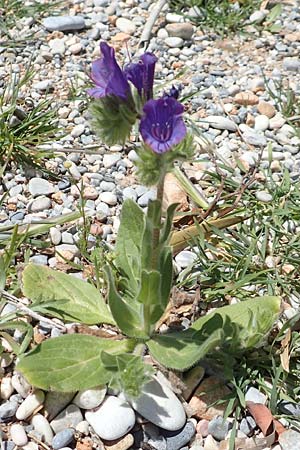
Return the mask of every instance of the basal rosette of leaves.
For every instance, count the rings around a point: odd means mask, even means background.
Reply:
[[[113,340],[77,334],[63,336],[47,340],[19,359],[18,368],[34,386],[59,391],[75,391],[107,383],[133,397],[138,396],[143,384],[150,380],[154,370],[142,360],[146,351],[161,365],[179,371],[184,371],[194,365],[209,352],[217,350],[236,353],[259,344],[270,330],[280,311],[280,299],[276,297],[260,297],[218,309],[195,321],[189,330],[160,334],[157,330],[159,321],[167,308],[173,283],[173,258],[170,242],[173,217],[177,204],[170,205],[165,215],[162,219],[162,203],[165,174],[172,170],[174,160],[191,158],[193,151],[193,136],[188,131],[183,119],[184,108],[177,99],[178,95],[176,88],[156,99],[152,98],[156,57],[149,53],[144,54],[138,63],[132,63],[123,71],[117,63],[113,48],[101,43],[102,58],[93,63],[91,77],[96,86],[89,90],[89,94],[95,97],[94,120],[99,126],[100,136],[108,136],[105,142],[114,143],[127,139],[133,125],[137,120],[143,144],[139,153],[138,174],[144,185],[157,185],[157,199],[149,203],[146,214],[133,200],[127,200],[123,203],[118,234],[114,252],[114,264],[104,266],[107,285],[106,300],[94,286],[83,281],[45,267],[28,265],[23,272],[23,293],[31,300],[33,310],[70,322],[80,322],[88,325],[111,324],[119,330],[118,339]]]

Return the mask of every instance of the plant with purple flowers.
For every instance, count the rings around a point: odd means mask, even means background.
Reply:
[[[163,219],[162,208],[165,175],[172,170],[175,160],[190,158],[194,151],[193,137],[183,120],[184,106],[178,101],[179,91],[173,86],[169,94],[153,99],[153,86],[156,57],[150,53],[143,54],[138,63],[131,63],[123,71],[116,61],[113,48],[101,43],[102,58],[93,63],[91,78],[95,85],[87,93],[95,98],[92,113],[100,135],[108,143],[124,142],[130,135],[133,125],[138,121],[143,144],[139,149],[138,173],[143,184],[157,186],[157,199],[149,202],[146,214],[133,200],[126,200],[123,204],[114,257],[114,266],[105,264],[104,271],[108,288],[106,292],[108,305],[95,287],[80,280],[47,268],[31,265],[25,269],[23,277],[24,294],[35,303],[35,309],[72,322],[80,321],[90,325],[105,323],[116,325],[120,330],[121,338],[116,340],[80,335],[67,335],[44,341],[40,346],[21,358],[18,369],[23,372],[32,384],[41,388],[59,391],[73,391],[90,388],[106,383],[125,392],[129,399],[139,395],[143,385],[150,380],[154,370],[144,363],[142,356],[146,350],[157,361],[168,368],[183,371],[195,364],[210,351],[221,346],[229,353],[255,346],[271,327],[279,311],[280,301],[276,296],[254,299],[221,308],[195,321],[188,330],[161,334],[157,332],[158,324],[168,305],[173,282],[173,258],[170,237],[173,217],[177,204],[170,205]]]

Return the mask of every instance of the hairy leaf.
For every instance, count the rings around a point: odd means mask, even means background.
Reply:
[[[118,326],[123,333],[130,337],[146,338],[147,336],[142,328],[143,324],[142,315],[142,305],[137,302],[133,302],[127,299],[126,295],[119,295],[116,289],[115,284],[111,270],[109,266],[105,266],[105,271],[108,281],[109,287],[108,298],[111,311],[114,318]]]
[[[195,330],[201,330],[208,320],[209,322],[215,315],[219,315],[224,318],[228,317],[231,323],[237,325],[240,330],[238,334],[238,342],[232,342],[232,348],[249,348],[259,344],[272,327],[280,311],[280,297],[265,296],[250,299],[233,305],[224,306],[195,321],[190,329]]]
[[[61,272],[55,271],[47,267],[30,264],[25,269],[23,273],[23,293],[32,301],[33,307],[43,308],[44,313],[53,316],[60,318],[66,321],[75,321],[87,324],[107,323],[114,324],[114,321],[108,308],[102,296],[94,286],[88,283]]]
[[[103,350],[112,354],[116,354],[133,351],[134,343],[132,340],[113,341],[108,339],[102,339],[94,336],[74,334],[50,339],[43,342],[28,354],[21,357],[16,369],[22,373],[32,385],[46,390],[50,390],[66,392],[74,392],[78,390],[91,388],[109,382],[112,373],[101,364],[100,356]]]

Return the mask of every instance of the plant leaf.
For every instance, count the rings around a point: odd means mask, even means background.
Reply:
[[[108,265],[104,268],[108,281],[109,287],[108,298],[111,311],[114,318],[120,330],[130,337],[138,337],[143,339],[147,337],[142,328],[143,323],[142,316],[142,305],[136,301],[133,303],[131,298],[128,302],[126,295],[119,295],[116,289],[115,284],[113,277],[112,272]]]
[[[39,306],[44,307],[44,304],[50,303],[49,307],[43,310],[48,314],[62,319],[66,321],[75,321],[88,324],[107,323],[114,324],[114,321],[108,308],[102,296],[94,286],[84,281],[61,272],[55,271],[47,267],[30,264],[25,269],[23,273],[23,293],[32,300],[33,306]]]
[[[116,256],[115,262],[118,269],[128,280],[128,284],[133,292],[137,293],[138,289],[138,285],[137,281],[140,275],[140,255],[145,224],[145,216],[142,210],[133,200],[126,199],[123,204],[120,219],[120,223],[115,250]]]
[[[189,368],[205,356],[208,352],[212,350],[222,342],[223,336],[223,332],[222,328],[223,322],[222,318],[215,316],[212,320],[207,322],[200,333],[190,329],[182,332],[169,333],[164,335],[155,335],[147,344],[152,357],[167,368],[183,371]]]
[[[43,342],[28,354],[21,357],[16,370],[22,372],[29,382],[33,385],[42,389],[66,392],[74,392],[78,390],[91,388],[109,382],[112,373],[101,364],[100,356],[103,350],[112,354],[116,354],[133,351],[134,343],[132,340],[113,341],[108,339],[103,339],[93,336],[78,334],[72,334],[50,339]]]
[[[227,316],[232,324],[239,327],[238,337],[239,341],[240,342],[232,344],[238,344],[238,348],[249,348],[259,344],[272,327],[280,311],[280,297],[263,296],[243,301],[237,304],[225,306],[218,309],[195,321],[192,326],[191,329],[199,331],[215,314],[220,315],[224,320]]]

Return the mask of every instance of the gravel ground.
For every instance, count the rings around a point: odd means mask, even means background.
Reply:
[[[119,225],[118,215],[124,198],[131,198],[144,208],[156,192],[141,186],[134,175],[135,152],[133,146],[104,147],[92,132],[86,107],[85,87],[91,63],[99,54],[99,41],[105,40],[114,46],[121,61],[136,53],[140,36],[153,5],[150,1],[77,0],[62,3],[67,6],[58,17],[49,16],[40,21],[35,17],[19,19],[10,31],[12,40],[34,33],[34,37],[27,40],[25,46],[0,47],[0,95],[4,90],[10,73],[22,74],[30,59],[35,73],[32,83],[21,90],[20,101],[25,111],[27,98],[36,103],[45,98],[53,98],[53,108],[58,107],[59,124],[65,135],[46,147],[56,151],[56,156],[45,164],[48,169],[58,174],[59,179],[55,181],[32,169],[15,168],[4,173],[0,194],[6,193],[0,212],[0,225],[28,224],[69,213],[77,209],[82,187],[86,211],[93,217],[94,228],[88,239],[92,248],[97,234],[109,244],[113,244]],[[164,86],[180,82],[183,86],[182,96],[193,94],[186,103],[187,115],[197,123],[207,139],[214,143],[218,160],[234,166],[234,160],[238,155],[246,168],[252,168],[260,158],[261,168],[271,167],[275,181],[279,181],[287,168],[293,181],[298,181],[300,165],[300,138],[281,112],[279,104],[284,93],[277,88],[281,82],[300,96],[300,7],[291,2],[283,5],[283,12],[277,21],[281,26],[281,32],[273,34],[265,30],[244,37],[238,36],[222,39],[212,33],[206,34],[165,7],[154,27],[148,50],[157,54],[156,83]],[[214,389],[212,397],[199,399],[201,391],[216,384],[214,376],[206,377],[197,389],[197,395],[184,397],[194,408],[194,417],[185,422],[179,431],[169,431],[140,419],[138,408],[120,401],[110,391],[103,404],[106,389],[101,388],[74,396],[32,391],[23,378],[14,372],[9,357],[2,361],[0,420],[2,431],[1,450],[11,450],[17,446],[29,450],[42,448],[87,450],[92,448],[122,450],[133,448],[168,450],[188,449],[201,450],[227,449],[226,439],[232,426],[232,418],[222,422],[222,405],[206,408],[229,390],[224,384]],[[54,226],[49,232],[54,251],[29,255],[32,262],[60,269],[64,260],[58,254],[76,263],[80,261],[76,243],[80,237],[77,227]],[[195,185],[201,185],[203,170],[209,166],[206,150],[202,149],[197,157],[204,163],[183,165],[185,172]],[[245,445],[248,435],[258,434],[255,422],[250,415],[241,421],[237,435]],[[299,447],[299,433],[291,430],[273,449],[294,450]],[[173,416],[182,414],[182,405],[167,387]],[[186,267],[193,255],[183,251],[175,260],[179,271]],[[249,387],[247,399],[264,404],[267,399],[254,388]],[[55,337],[60,330],[47,328],[47,324],[38,323],[39,333]],[[272,201],[271,194],[261,191],[256,194],[264,202]],[[268,148],[271,143],[273,151],[270,162]],[[157,382],[164,386],[166,382],[162,376]],[[236,166],[235,177],[242,178]],[[299,408],[291,413],[299,417]],[[76,99],[71,96],[76,86]],[[270,90],[275,94],[277,101],[270,95]],[[204,375],[198,374],[198,384]],[[187,71],[178,77],[183,68]]]

